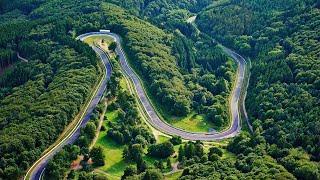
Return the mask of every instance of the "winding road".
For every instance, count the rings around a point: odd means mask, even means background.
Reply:
[[[113,38],[117,44],[116,52],[119,57],[121,67],[126,76],[132,81],[138,98],[142,105],[148,117],[148,123],[159,131],[169,135],[177,135],[187,140],[195,140],[210,141],[219,140],[236,136],[240,132],[241,128],[239,110],[239,106],[244,107],[244,103],[240,103],[240,98],[243,87],[243,82],[245,77],[246,65],[245,59],[238,54],[227,48],[223,47],[223,50],[236,61],[238,65],[237,76],[231,98],[230,102],[231,118],[232,116],[231,126],[226,130],[222,132],[200,133],[190,132],[174,127],[168,123],[160,119],[154,107],[151,103],[144,89],[141,81],[139,77],[130,66],[121,45],[121,38],[117,34],[106,32],[91,32],[79,36],[76,38],[82,41],[90,36],[103,35],[108,36]],[[69,135],[68,135],[60,142],[43,155],[29,170],[25,176],[24,180],[28,179],[37,180],[41,179],[41,177],[49,160],[67,144],[72,144],[78,137],[80,132],[80,128],[84,126],[88,121],[93,110],[100,100],[106,87],[107,82],[111,75],[111,65],[109,62],[107,55],[101,48],[92,46],[93,50],[99,55],[106,69],[106,74],[90,103],[89,104],[85,113],[77,125]]]
[[[120,64],[122,69],[126,75],[130,78],[133,83],[137,96],[143,107],[148,117],[148,121],[151,126],[160,131],[166,134],[171,135],[176,135],[180,136],[184,139],[189,140],[195,140],[210,141],[219,140],[227,138],[233,137],[239,133],[241,129],[241,125],[239,111],[239,106],[244,105],[240,101],[241,92],[243,87],[243,83],[245,76],[246,67],[246,63],[245,59],[238,54],[227,48],[223,46],[223,50],[235,60],[238,64],[237,77],[232,93],[230,102],[231,118],[232,118],[231,125],[228,129],[222,132],[199,133],[195,132],[189,132],[182,129],[177,128],[162,120],[158,115],[154,107],[151,103],[144,89],[141,81],[139,77],[130,66],[121,45],[121,40],[120,36],[114,33],[104,32],[93,32],[82,35],[87,36],[104,35],[109,36],[113,38],[117,44],[116,53],[119,57]]]
[[[108,57],[100,48],[92,46],[93,50],[99,55],[101,60],[103,63],[105,70],[105,74],[94,94],[91,98],[85,109],[85,113],[83,113],[80,119],[80,120],[68,135],[61,141],[56,145],[47,151],[39,160],[35,162],[31,168],[28,171],[24,177],[24,180],[28,179],[35,180],[40,180],[49,161],[53,156],[57,153],[66,145],[74,143],[76,141],[80,134],[80,129],[85,126],[90,119],[90,117],[94,109],[97,105],[102,97],[105,90],[107,86],[107,82],[110,78],[112,69]],[[82,41],[87,37],[85,36],[80,37],[82,38],[77,38]]]

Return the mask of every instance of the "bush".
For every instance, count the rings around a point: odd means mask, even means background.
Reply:
[[[209,156],[214,155],[212,154],[216,154],[221,157],[223,154],[223,152],[220,148],[216,147],[211,147],[209,150]]]
[[[174,153],[174,147],[172,143],[170,142],[163,142],[165,143],[151,145],[148,149],[148,154],[154,157],[161,158],[166,158],[170,156]]]
[[[90,152],[90,156],[92,159],[94,167],[95,166],[102,166],[106,163],[104,161],[105,155],[103,153],[103,149],[100,147],[93,147],[91,151]]]
[[[112,42],[109,46],[108,49],[114,51],[115,51],[115,50],[117,47],[117,43],[116,42]]]
[[[174,145],[178,145],[182,143],[182,140],[180,136],[174,136],[176,135],[172,136],[172,139],[171,137],[170,142]]]

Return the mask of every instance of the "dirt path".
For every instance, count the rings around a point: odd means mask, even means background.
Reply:
[[[22,61],[27,63],[28,61],[28,60],[20,56],[18,52],[17,55],[18,59],[20,59]]]
[[[178,169],[179,162],[177,162],[172,165],[172,170],[171,171],[164,174],[164,175],[168,175],[173,174],[179,171],[180,171],[182,170]]]
[[[104,106],[105,104],[102,114],[100,116],[99,122],[96,132],[94,139],[93,139],[89,148],[90,149],[92,149],[95,144],[97,140],[98,139],[102,124],[103,124],[104,119],[108,104],[107,99],[104,100]]]

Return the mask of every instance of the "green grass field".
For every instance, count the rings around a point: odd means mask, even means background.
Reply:
[[[189,116],[183,117],[175,117],[171,116],[171,118],[166,119],[168,123],[172,124],[174,126],[188,131],[195,132],[209,132],[210,129],[214,127],[214,125],[212,122],[205,120],[205,119],[204,115],[199,115],[194,112],[193,112],[188,115]]]
[[[171,138],[161,135],[159,135],[158,138],[158,143],[162,143],[170,139]]]
[[[166,180],[175,180],[180,179],[178,178],[182,175],[182,171],[180,171],[167,175],[165,175],[164,178]]]
[[[107,36],[97,35],[93,36],[91,36],[85,39],[84,42],[91,45],[92,44],[94,43],[92,42],[101,42],[101,40],[104,40],[104,43],[109,44],[113,41],[114,41],[111,37]]]
[[[105,157],[105,165],[99,168],[101,170],[113,176],[118,177],[120,178],[122,175],[125,167],[125,163],[122,159],[122,153],[124,146],[118,144],[108,137],[107,136],[107,130],[105,131],[100,131],[98,140],[97,141],[95,145],[96,146],[100,146],[103,148]],[[110,111],[106,113],[109,122],[110,121],[116,121],[118,116],[118,111]],[[104,121],[103,123],[105,127],[107,127],[108,130],[107,121]]]

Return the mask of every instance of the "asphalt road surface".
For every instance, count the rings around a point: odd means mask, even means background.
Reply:
[[[226,130],[222,132],[215,132],[203,133],[189,132],[175,127],[160,119],[148,98],[140,80],[138,76],[130,66],[127,61],[126,56],[121,46],[121,39],[117,34],[105,32],[91,32],[79,36],[77,39],[83,40],[88,37],[98,35],[104,35],[112,37],[116,41],[117,45],[116,52],[119,56],[121,67],[125,74],[132,80],[138,97],[149,118],[148,121],[153,127],[162,132],[171,135],[176,135],[180,136],[184,139],[191,140],[195,140],[210,141],[219,140],[236,136],[240,132],[241,128],[239,110],[239,106],[243,105],[239,101],[243,85],[245,74],[246,63],[245,59],[238,54],[229,49],[224,47],[224,51],[236,61],[238,65],[237,76],[236,83],[232,92],[232,95],[230,103],[231,117],[232,117],[231,126]],[[98,90],[94,98],[91,102],[81,123],[73,132],[56,146],[38,160],[27,173],[24,179],[29,175],[31,180],[39,180],[41,177],[49,160],[67,144],[72,144],[78,138],[80,131],[80,127],[83,127],[89,120],[92,112],[100,100],[106,87],[107,81],[111,75],[111,64],[109,63],[107,55],[100,49],[96,47],[92,47],[100,57],[106,69],[106,76]]]
[[[54,155],[62,149],[65,145],[74,143],[76,141],[80,134],[80,129],[85,126],[90,119],[90,117],[95,107],[96,107],[100,100],[106,88],[107,82],[110,78],[112,69],[107,56],[102,50],[96,47],[92,47],[95,52],[99,55],[104,65],[106,71],[106,75],[97,91],[89,105],[85,114],[81,120],[76,128],[64,139],[57,145],[39,159],[29,170],[24,178],[24,180],[28,177],[32,180],[40,180],[49,161]],[[87,37],[82,35],[79,39],[82,41]]]
[[[174,127],[168,123],[160,119],[151,103],[148,98],[146,93],[138,76],[130,66],[128,63],[126,56],[121,46],[121,38],[117,34],[105,32],[94,32],[85,34],[85,36],[104,35],[112,37],[116,41],[117,45],[116,52],[118,54],[120,62],[122,69],[127,76],[131,79],[133,83],[138,97],[149,118],[148,119],[149,123],[155,128],[160,131],[166,134],[172,135],[176,135],[180,136],[184,139],[191,140],[214,141],[232,137],[236,136],[241,130],[241,125],[240,121],[239,108],[242,104],[239,100],[240,99],[241,91],[243,86],[243,82],[245,75],[246,62],[245,59],[236,53],[229,49],[224,47],[223,50],[237,62],[238,66],[236,83],[232,92],[230,104],[231,116],[232,117],[231,126],[226,130],[222,132],[214,132],[204,133],[190,132]]]

